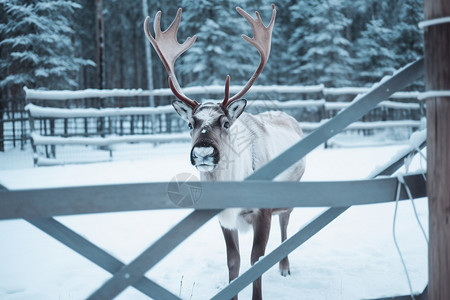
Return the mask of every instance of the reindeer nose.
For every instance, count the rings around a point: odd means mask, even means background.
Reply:
[[[212,147],[194,147],[192,154],[194,158],[206,158],[214,155],[214,148]]]
[[[195,146],[191,151],[191,164],[197,167],[202,166],[214,166],[218,163],[219,159],[219,154],[215,147],[211,146],[205,146],[201,145],[203,146]]]

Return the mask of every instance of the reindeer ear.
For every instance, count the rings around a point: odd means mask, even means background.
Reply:
[[[247,102],[245,99],[241,99],[231,102],[227,108],[228,114],[232,122],[234,122],[243,112],[246,106]]]
[[[173,100],[172,103],[172,105],[179,116],[187,122],[191,122],[193,113],[193,109],[188,105],[182,101],[178,100]]]

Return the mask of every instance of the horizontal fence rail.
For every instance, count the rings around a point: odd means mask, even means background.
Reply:
[[[24,108],[35,117],[60,118],[74,118],[97,117],[102,117],[123,116],[134,115],[138,116],[145,115],[152,115],[174,113],[173,107],[169,105],[154,107],[136,107],[114,108],[64,108],[46,107],[40,106],[30,103]],[[261,108],[273,110],[286,109],[309,108],[317,108],[324,107],[325,110],[340,110],[350,106],[352,102],[329,102],[323,100],[289,100],[285,101],[269,100],[255,100],[248,103],[248,108]],[[419,109],[421,104],[415,103],[405,103],[390,101],[383,101],[376,107],[396,109]]]
[[[193,183],[193,188],[201,190],[201,194],[189,208],[200,209],[222,209],[232,207],[252,208],[303,207],[335,207],[381,203],[394,199],[398,181],[393,177],[368,180],[321,182],[274,182],[260,181],[238,182],[202,182],[198,184]],[[159,183],[122,184],[99,186],[90,186],[63,188],[4,191],[0,192],[0,219],[19,218],[31,218],[93,213],[180,208],[168,195],[169,181]],[[424,181],[422,174],[405,176],[405,180],[411,188],[414,197],[422,197],[426,196]],[[401,199],[407,199],[404,190],[401,195]]]
[[[139,143],[148,142],[153,143],[168,142],[172,142],[176,141],[181,142],[190,142],[191,140],[189,133],[156,134],[138,135],[132,135],[118,136],[118,135],[102,137],[70,137],[48,136],[43,136],[33,132],[31,135],[34,145],[87,145],[104,146],[122,143]]]
[[[147,96],[173,96],[172,92],[169,88],[152,90],[132,89],[114,89],[106,90],[88,89],[75,91],[71,90],[52,91],[29,89],[25,87],[24,90],[28,99],[57,100],[64,100],[90,98],[124,97]],[[265,85],[267,86],[254,85],[251,89],[251,93],[264,93],[273,92],[281,94],[304,94],[321,93],[334,96],[341,95],[354,95],[366,93],[372,89],[369,87],[356,87],[328,88],[323,85],[307,86],[293,86],[279,85],[275,86]],[[181,90],[186,94],[193,94],[198,95],[207,94],[217,94],[222,95],[224,91],[224,87],[219,85],[214,86],[206,86],[186,87]],[[390,97],[398,99],[417,98],[420,92],[396,92]],[[230,88],[230,93],[236,93],[242,90],[243,86],[232,85]]]

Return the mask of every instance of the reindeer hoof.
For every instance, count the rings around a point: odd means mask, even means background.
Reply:
[[[280,273],[283,277],[287,277],[285,276],[290,275],[290,270],[289,268],[287,269],[280,269]]]
[[[285,276],[290,275],[290,266],[289,261],[287,257],[284,258],[284,259],[280,261],[279,265],[279,269],[280,273],[283,277],[287,277]]]

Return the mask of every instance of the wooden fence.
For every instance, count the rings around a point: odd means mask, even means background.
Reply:
[[[66,162],[57,158],[55,145],[88,145],[109,151],[109,156],[103,156],[107,159],[111,159],[113,154],[112,145],[120,143],[137,143],[148,142],[155,143],[190,140],[186,124],[175,113],[171,105],[152,107],[135,106],[147,104],[149,96],[166,97],[171,94],[170,88],[150,91],[138,90],[102,90],[56,91],[31,90],[25,88],[30,124],[35,165],[61,164]],[[348,100],[359,94],[367,92],[369,88],[326,88],[322,85],[301,87],[297,86],[253,86],[252,97],[282,98],[286,100],[250,100],[247,108],[248,112],[255,113],[278,110],[285,111],[299,121],[305,132],[314,131],[342,110],[350,106],[351,102],[339,102],[335,100]],[[424,115],[424,108],[417,98],[418,92],[399,92],[389,95],[359,121],[352,124],[344,130],[361,131],[365,134],[370,134],[376,130],[383,130],[387,128],[407,128],[407,136],[422,125],[420,120]],[[185,92],[207,99],[213,95],[223,94],[223,87],[216,86],[186,88]],[[231,90],[238,90],[240,86],[232,86]]]
[[[249,269],[211,299],[229,299],[260,276],[271,267],[335,219],[353,205],[388,202],[394,200],[398,184],[397,177],[374,178],[380,175],[391,175],[402,165],[405,157],[413,150],[409,149],[402,157],[380,169],[373,175],[374,179],[340,182],[272,182],[271,180],[316,147],[360,118],[393,92],[405,86],[423,75],[423,60],[419,60],[403,69],[390,79],[377,86],[332,119],[307,136],[288,150],[251,175],[243,182],[202,182],[202,193],[199,200],[192,206],[195,210],[127,265],[117,259],[55,220],[53,216],[104,212],[174,208],[178,208],[167,196],[167,183],[152,183],[10,191],[0,191],[0,219],[22,218],[114,275],[89,297],[89,299],[112,299],[130,286],[155,299],[181,299],[146,277],[145,273],[195,231],[223,209],[231,207],[254,207],[269,208],[274,206],[281,207],[331,207],[292,236],[273,251],[262,258]],[[405,181],[409,187],[413,197],[425,197],[426,193],[423,175],[405,175]],[[400,199],[408,198],[403,188],[401,189]],[[426,299],[426,290],[416,299]],[[407,296],[388,298],[405,300]],[[281,190],[285,197],[278,197]],[[278,200],[275,204],[272,200],[275,196]]]
[[[15,97],[17,98],[4,99],[0,99],[0,153],[14,148],[19,148],[23,150],[29,141],[29,132],[28,113],[24,110],[25,102],[25,97]]]

